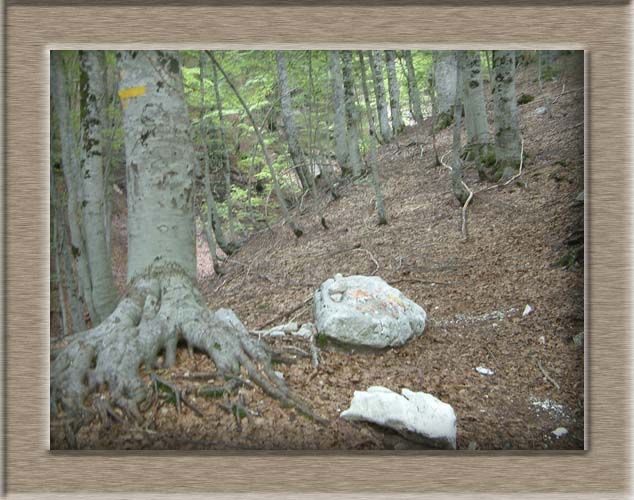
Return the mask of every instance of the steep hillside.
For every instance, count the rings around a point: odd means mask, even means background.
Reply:
[[[530,65],[518,72],[517,93],[535,96],[535,100],[519,107],[526,156],[521,177],[509,184],[478,193],[468,208],[468,241],[461,241],[462,210],[451,193],[450,172],[443,166],[435,166],[429,123],[406,130],[395,143],[382,147],[378,153],[389,225],[378,226],[369,178],[343,185],[338,200],[306,198],[295,213],[306,234],[298,240],[281,221],[251,236],[239,252],[224,262],[222,276],[211,274],[201,239],[199,279],[210,308],[230,307],[251,331],[289,321],[312,322],[312,292],[334,273],[378,275],[427,310],[429,322],[424,334],[403,347],[376,353],[322,351],[320,368],[314,373],[310,358],[298,358],[295,364],[278,366],[292,389],[305,398],[329,423],[324,427],[282,407],[256,388],[241,388],[244,405],[251,413],[238,428],[235,417],[225,410],[223,401],[191,396],[189,401],[202,415],[185,406],[179,416],[174,405],[159,406],[144,428],[115,423],[109,430],[94,424],[81,430],[78,441],[93,448],[323,448],[368,449],[407,446],[364,424],[343,422],[337,414],[348,407],[354,391],[380,384],[398,392],[402,387],[429,392],[454,407],[458,418],[458,449],[581,449],[584,442],[584,351],[573,340],[584,328],[583,264],[576,259],[583,228],[583,204],[575,199],[584,188],[583,77],[579,56],[566,56],[560,59],[561,72],[556,80],[546,81],[545,91],[552,102],[552,117],[538,112],[543,104],[536,81],[536,68]],[[191,378],[192,373],[205,373],[213,382],[215,367],[207,357],[181,349],[175,369],[162,372],[164,378],[192,393],[200,382]],[[125,227],[118,222],[119,234],[113,237],[119,282],[125,279]],[[479,180],[474,164],[465,162],[464,180],[474,192],[491,185]],[[436,138],[441,156],[451,149],[451,129],[444,130]],[[317,205],[323,203],[328,230],[320,224]],[[480,365],[492,369],[495,375],[483,376],[474,370]],[[569,433],[559,439],[551,432],[564,426]],[[526,304],[535,310],[523,317]],[[291,345],[307,351],[299,340]],[[276,340],[279,348],[290,341]]]

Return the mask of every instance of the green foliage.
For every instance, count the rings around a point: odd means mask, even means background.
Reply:
[[[328,344],[328,340],[327,336],[323,333],[319,333],[316,337],[316,342],[318,346],[320,349],[324,349],[327,345]]]
[[[231,413],[241,419],[246,417],[247,415],[246,411],[243,407],[239,405],[233,404],[231,407]]]

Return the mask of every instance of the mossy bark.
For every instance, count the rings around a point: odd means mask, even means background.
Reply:
[[[71,121],[68,88],[64,72],[64,62],[62,53],[58,51],[51,51],[51,96],[54,110],[57,116],[61,146],[62,166],[66,188],[67,214],[70,233],[70,251],[79,286],[79,296],[82,302],[82,307],[86,306],[91,317],[97,317],[92,298],[92,288],[84,236],[81,221],[81,209],[80,205],[81,183],[80,165],[77,153],[77,139],[74,133]]]
[[[486,109],[484,97],[481,60],[479,51],[459,51],[459,64],[463,73],[462,86],[465,121],[467,133],[467,149],[470,154],[470,158],[479,163],[489,154],[490,144]]]
[[[80,169],[82,184],[81,202],[83,231],[85,236],[88,266],[90,274],[92,299],[95,315],[91,317],[94,326],[98,324],[113,311],[117,301],[111,255],[108,247],[106,234],[104,197],[105,187],[102,140],[105,118],[106,99],[105,90],[105,53],[101,51],[80,51],[80,92],[81,98]]]
[[[496,165],[490,180],[496,181],[500,179],[506,169],[517,170],[520,163],[521,145],[515,88],[515,55],[513,51],[493,51],[493,60],[494,80],[493,91],[495,134],[495,149]]]
[[[464,205],[468,197],[468,193],[463,185],[461,166],[462,147],[461,142],[462,114],[462,97],[461,92],[456,92],[453,108],[454,109],[452,155],[452,187],[454,195],[461,205]],[[459,65],[456,68],[456,81],[459,86],[464,76]]]

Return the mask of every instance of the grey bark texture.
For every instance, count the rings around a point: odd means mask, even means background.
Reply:
[[[139,423],[143,420],[142,412],[152,404],[151,390],[138,372],[142,364],[148,371],[157,367],[159,354],[164,351],[163,368],[175,363],[178,340],[211,356],[220,373],[235,377],[240,375],[240,368],[244,366],[250,379],[270,395],[308,415],[314,416],[306,404],[291,394],[285,384],[273,373],[268,355],[262,345],[252,340],[244,326],[230,310],[210,311],[195,284],[196,268],[193,202],[194,150],[189,134],[178,53],[161,51],[142,52],[131,51],[118,53],[121,80],[119,92],[124,109],[123,117],[126,151],[131,157],[127,164],[131,208],[128,225],[134,235],[128,247],[128,261],[132,263],[127,292],[111,315],[97,327],[72,337],[67,346],[55,355],[51,365],[51,412],[55,415],[60,409],[89,422],[89,413],[83,410],[84,399],[101,385],[106,384],[113,403]],[[140,241],[138,231],[145,227],[145,239]]]
[[[479,51],[458,51],[459,63],[463,75],[462,82],[463,101],[469,151],[475,155],[478,161],[486,159],[489,146],[489,135],[486,109],[484,97],[481,61]]]
[[[72,331],[83,331],[86,327],[84,315],[84,307],[80,293],[80,287],[73,266],[73,258],[71,254],[69,239],[67,235],[68,229],[65,206],[59,192],[59,177],[64,174],[59,174],[53,164],[53,156],[52,145],[59,136],[59,128],[56,117],[56,111],[54,107],[51,122],[51,153],[50,186],[52,244],[51,251],[55,251],[56,267],[60,289],[58,293],[63,296],[66,307],[62,312],[65,335]]]
[[[81,127],[80,140],[81,148],[80,165],[82,185],[82,218],[91,283],[92,303],[97,316],[92,318],[95,327],[114,310],[117,302],[117,294],[115,289],[111,255],[108,249],[105,222],[105,190],[102,140],[106,120],[105,65],[105,53],[101,51],[80,51],[80,63]]]
[[[421,124],[423,120],[421,101],[420,92],[418,88],[418,84],[414,67],[412,54],[410,50],[403,50],[403,58],[405,61],[407,72],[408,92],[410,103],[410,108],[412,112],[412,116],[417,124]]]
[[[453,107],[453,132],[452,155],[452,185],[454,195],[461,205],[466,202],[468,195],[462,183],[461,161],[462,151],[461,139],[462,117],[462,113],[463,109],[461,92],[455,92],[455,99]],[[456,65],[456,81],[459,89],[462,86],[464,74],[461,70],[461,65]]]
[[[353,176],[357,177],[363,174],[365,169],[361,156],[359,146],[359,112],[356,105],[356,99],[354,85],[354,78],[352,64],[352,51],[341,51],[341,65],[343,77],[344,89],[344,96],[346,116],[348,147],[348,163]]]
[[[513,51],[493,51],[493,64],[494,76],[493,95],[495,130],[495,171],[491,179],[496,181],[503,177],[508,176],[518,169],[520,163],[521,147],[515,88],[515,55]]]
[[[432,51],[432,65],[429,80],[429,95],[431,103],[432,112],[431,121],[431,125],[432,145],[435,161],[435,166],[441,165],[440,158],[438,152],[436,137],[437,98],[436,91],[435,63],[436,59],[436,53]]]
[[[387,224],[387,218],[385,210],[382,191],[380,182],[378,158],[377,157],[377,150],[376,129],[372,110],[369,95],[363,51],[358,51],[360,67],[362,88],[363,92],[369,127],[370,141],[370,165],[372,176],[372,181],[375,194],[375,204],[379,221],[379,225]]]
[[[92,301],[92,293],[89,269],[81,220],[81,208],[79,204],[81,188],[80,166],[77,151],[77,140],[73,130],[70,115],[70,107],[62,54],[58,51],[51,51],[51,87],[53,106],[57,116],[60,133],[62,165],[66,187],[67,207],[67,214],[71,240],[71,253],[79,287],[79,294],[83,303],[87,308],[91,318],[97,316]]]
[[[173,52],[155,51],[126,51],[118,53],[119,83],[119,95],[122,101],[126,158],[128,221],[128,281],[146,272],[148,268],[160,261],[173,263],[181,267],[191,276],[196,276],[195,241],[195,228],[193,214],[194,193],[193,178],[196,161],[190,137],[190,125],[184,99],[178,54]]]
[[[290,89],[288,82],[288,77],[286,59],[284,52],[280,51],[276,51],[276,59],[278,83],[279,88],[284,129],[288,146],[288,150],[296,173],[300,181],[303,190],[306,191],[310,189],[309,169],[307,168],[305,155],[300,145],[299,136],[295,119],[294,119]]]
[[[368,55],[372,71],[375,96],[379,126],[380,135],[384,144],[392,140],[392,131],[389,124],[387,105],[384,81],[381,51],[369,51]]]
[[[329,51],[333,100],[333,131],[335,154],[338,162],[343,172],[348,173],[349,156],[347,132],[344,90],[340,59],[338,51]]]
[[[395,52],[391,50],[387,50],[385,53],[390,99],[389,98],[392,123],[392,128],[394,135],[398,135],[404,127],[400,104],[400,84],[397,77],[396,66],[396,56]]]
[[[436,94],[436,103],[437,107],[436,114],[436,121],[435,125],[437,129],[442,129],[450,125],[453,119],[453,108],[457,86],[457,61],[455,51],[435,51],[434,71]]]
[[[60,317],[63,337],[68,335],[72,326],[69,320],[67,311],[71,310],[70,304],[68,303],[63,283],[68,270],[64,269],[63,250],[63,233],[64,229],[62,211],[61,205],[59,199],[54,171],[51,166],[50,175],[50,184],[51,202],[50,206],[51,220],[51,251],[55,256],[55,270],[57,285],[58,302],[60,310]],[[69,286],[69,295],[72,290]]]

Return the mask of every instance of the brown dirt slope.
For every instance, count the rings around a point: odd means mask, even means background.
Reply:
[[[241,396],[250,413],[237,428],[236,419],[221,407],[222,401],[194,396],[200,382],[181,377],[203,371],[213,383],[215,368],[203,355],[181,350],[177,366],[161,375],[189,392],[189,401],[202,413],[200,417],[187,407],[178,415],[173,404],[157,405],[143,427],[115,423],[109,428],[93,424],[77,434],[81,448],[214,448],[371,449],[409,446],[365,424],[343,422],[337,415],[348,406],[354,391],[380,384],[398,392],[402,387],[429,392],[454,407],[458,418],[459,449],[582,449],[584,440],[584,350],[573,343],[573,337],[583,331],[583,267],[572,262],[568,240],[583,227],[583,206],[574,200],[583,187],[583,70],[578,56],[564,56],[559,80],[546,82],[545,91],[553,101],[552,118],[534,113],[544,103],[540,98],[519,107],[526,159],[522,176],[513,184],[479,193],[468,208],[469,240],[461,241],[461,209],[452,196],[449,170],[434,165],[429,125],[408,129],[396,143],[380,149],[380,165],[389,225],[377,227],[371,184],[366,179],[344,186],[341,198],[326,205],[327,231],[320,225],[313,200],[307,200],[304,215],[295,214],[307,234],[298,240],[282,222],[250,238],[240,252],[224,264],[224,275],[202,277],[200,285],[211,308],[231,307],[250,329],[291,321],[312,321],[311,295],[318,285],[335,274],[377,274],[425,308],[430,321],[424,334],[403,347],[372,354],[323,351],[321,366],[315,375],[309,359],[301,357],[295,364],[278,366],[291,388],[310,402],[317,413],[330,420],[324,427],[280,406],[257,389],[242,388]],[[539,96],[534,66],[530,66],[519,73],[516,92]],[[488,185],[479,180],[473,164],[465,163],[465,181],[474,191]],[[438,135],[439,152],[444,153],[451,147],[451,129]],[[275,343],[307,349],[300,341],[279,340]],[[474,370],[480,365],[495,370],[492,376],[481,375]],[[64,439],[52,429],[53,443],[65,448]],[[568,428],[568,435],[558,438],[551,432],[558,427]],[[527,303],[535,310],[531,315],[521,316]],[[573,263],[569,267],[556,266],[557,262]]]

